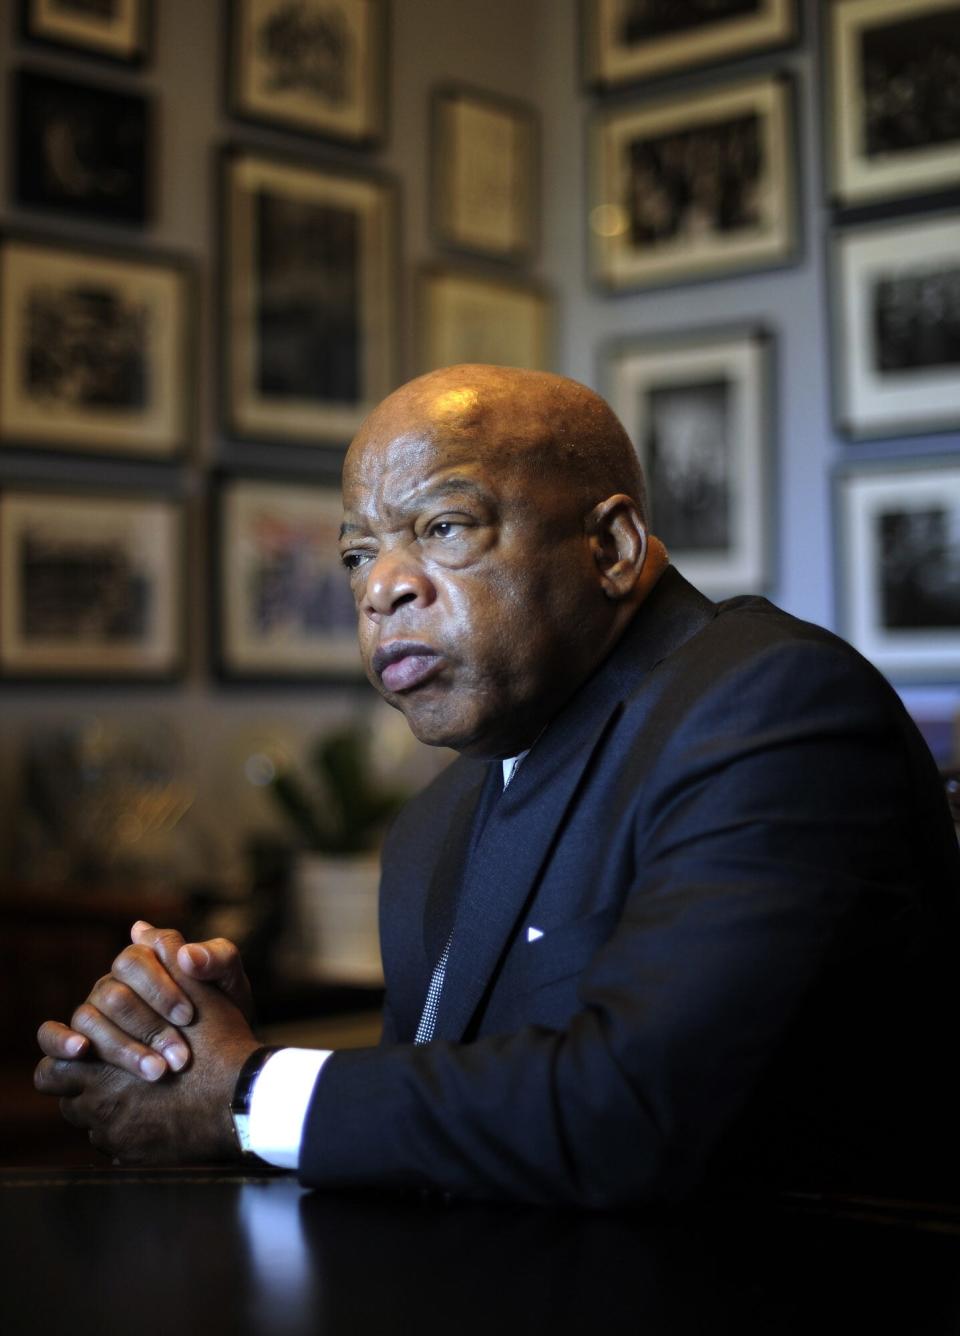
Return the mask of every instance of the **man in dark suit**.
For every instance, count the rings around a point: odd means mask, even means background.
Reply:
[[[464,1195],[598,1206],[676,1202],[704,1190],[754,1187],[938,1192],[948,1180],[957,1110],[949,1077],[956,1006],[958,852],[934,764],[899,701],[880,675],[840,640],[753,597],[713,604],[684,581],[646,525],[642,478],[628,439],[606,405],[579,384],[540,374],[470,366],[431,374],[398,390],[366,421],[345,460],[342,553],[357,603],[361,650],[371,681],[425,742],[456,747],[461,758],[404,811],[383,850],[381,937],[387,988],[384,1044],[318,1061],[297,1111],[294,1159],[303,1182],[316,1186],[417,1187]],[[47,1023],[36,1080],[105,1151],[128,1160],[231,1154],[229,1103],[236,1084],[265,1091],[287,1056],[262,1053],[242,1013],[243,983],[234,949],[221,942],[196,947],[144,926],[68,1027]],[[178,1033],[178,1004],[194,1019]]]

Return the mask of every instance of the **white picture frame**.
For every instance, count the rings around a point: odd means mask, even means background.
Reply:
[[[866,224],[834,231],[832,276],[834,400],[838,428],[851,439],[860,440],[947,431],[960,426],[960,212]]]
[[[644,7],[630,0],[583,0],[581,10],[585,52],[585,71],[588,84],[603,89],[662,77],[700,66],[731,60],[792,42],[798,33],[795,0],[756,0],[751,6],[716,0],[706,18],[688,0],[660,6],[654,16],[651,5]]]
[[[339,489],[310,478],[274,478],[233,475],[222,477],[216,495],[217,634],[215,646],[218,672],[223,678],[270,681],[321,680],[362,680],[363,674],[357,639],[356,612],[346,572],[339,558],[338,536],[343,514]]]
[[[922,465],[882,464],[847,471],[838,476],[835,500],[839,532],[838,555],[838,586],[841,629],[846,638],[893,681],[955,682],[960,668],[960,460],[929,460]]]
[[[598,115],[592,131],[592,187],[587,229],[593,279],[606,290],[617,291],[723,276],[790,263],[798,249],[792,82],[786,76],[772,75],[638,104],[626,104]],[[724,170],[704,172],[700,164],[719,159]]]
[[[183,574],[185,563],[182,504],[169,498],[100,493],[58,492],[12,487],[0,491],[0,672],[4,677],[39,679],[170,679],[182,671],[184,652]]]
[[[758,325],[737,325],[619,340],[607,346],[602,356],[601,376],[604,392],[635,446],[646,476],[651,528],[665,543],[680,571],[711,597],[767,590],[773,582],[771,516],[774,417],[773,410],[773,333]]]
[[[845,0],[828,6],[830,50],[828,136],[828,156],[831,192],[838,206],[852,208],[907,196],[919,196],[960,186],[960,111],[951,92],[960,55],[960,0]]]

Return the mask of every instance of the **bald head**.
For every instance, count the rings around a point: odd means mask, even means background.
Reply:
[[[434,371],[405,384],[388,397],[365,419],[346,458],[345,477],[368,446],[381,447],[391,440],[444,438],[445,442],[489,456],[502,470],[514,467],[564,481],[579,505],[586,507],[616,492],[632,496],[642,517],[646,512],[645,489],[639,461],[619,420],[601,397],[577,381],[543,372],[478,364],[465,364]]]
[[[431,373],[398,389],[365,420],[344,464],[341,554],[356,602],[361,652],[370,680],[387,701],[403,711],[418,738],[479,756],[513,755],[526,748],[609,651],[657,581],[667,557],[644,523],[642,477],[631,444],[607,404],[585,387],[556,375],[468,364]]]

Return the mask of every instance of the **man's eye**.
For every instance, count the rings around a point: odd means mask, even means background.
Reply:
[[[357,569],[368,559],[371,554],[361,550],[348,551],[343,553],[341,559],[343,564],[349,571],[353,571]]]
[[[449,519],[433,521],[426,530],[426,537],[447,538],[452,536],[463,527],[463,522]]]

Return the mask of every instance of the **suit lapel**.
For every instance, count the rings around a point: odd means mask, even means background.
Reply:
[[[495,975],[497,966],[520,921],[559,830],[574,804],[583,776],[608,730],[615,724],[623,699],[637,688],[639,678],[715,616],[715,607],[671,568],[607,660],[554,720],[517,771],[506,791],[496,800],[469,857],[465,858],[475,798],[438,865],[447,888],[462,885],[453,925],[452,945],[437,1017],[436,1039],[461,1040]]]

